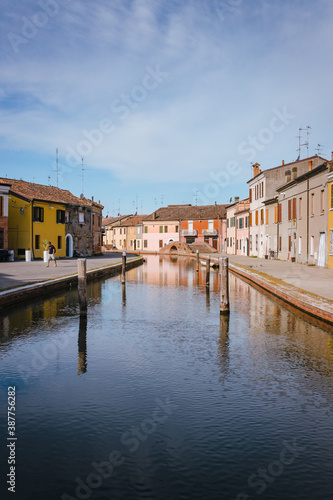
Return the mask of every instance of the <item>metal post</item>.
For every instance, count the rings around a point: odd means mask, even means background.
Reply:
[[[196,272],[199,273],[199,250],[196,250]]]
[[[86,264],[86,259],[78,259],[78,289],[79,299],[80,311],[80,315],[86,315],[87,313],[87,287]]]
[[[122,283],[125,283],[126,281],[126,252],[124,251],[122,255]]]
[[[228,273],[229,259],[226,257],[220,257],[219,262],[220,286],[220,314],[229,314],[229,284]]]
[[[208,287],[209,289],[210,281],[210,256],[208,256],[206,260],[206,287]]]

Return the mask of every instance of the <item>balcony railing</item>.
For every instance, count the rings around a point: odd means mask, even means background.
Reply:
[[[202,229],[202,234],[206,236],[214,236],[218,235],[218,230],[216,229],[204,229],[203,231]]]
[[[193,229],[189,229],[185,230],[182,230],[182,236],[197,236],[197,230]]]

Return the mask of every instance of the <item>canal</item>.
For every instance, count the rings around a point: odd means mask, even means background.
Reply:
[[[1,445],[1,498],[24,500],[122,499],[127,500],[160,499],[236,499],[328,500],[332,498],[333,448],[333,330],[303,317],[237,278],[230,276],[230,319],[219,319],[218,273],[212,270],[210,292],[206,293],[204,268],[197,277],[194,260],[149,256],[144,266],[128,271],[126,287],[122,287],[119,277],[88,284],[88,317],[80,320],[77,302],[77,290],[72,290],[8,310],[0,315]],[[8,493],[7,402],[7,386],[16,386],[16,495]]]

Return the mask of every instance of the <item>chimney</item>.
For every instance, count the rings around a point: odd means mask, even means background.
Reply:
[[[239,197],[235,197],[234,199],[235,203],[238,203],[239,201]]]
[[[261,172],[259,168],[260,166],[260,164],[258,163],[256,163],[252,165],[253,169],[253,177],[255,177]]]
[[[156,218],[156,213],[155,211],[152,215],[152,219],[155,220]]]
[[[99,199],[98,204],[100,204],[100,200]]]
[[[285,163],[284,160],[282,160],[282,167]]]
[[[293,167],[292,170],[292,179],[295,179],[297,176],[297,167]]]
[[[92,203],[94,201],[94,197],[92,195]]]
[[[285,182],[287,183],[291,181],[291,172],[290,170],[286,170],[285,173]]]
[[[309,166],[308,170],[311,171],[312,169],[312,160],[309,160]]]

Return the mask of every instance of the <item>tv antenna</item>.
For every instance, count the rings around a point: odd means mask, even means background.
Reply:
[[[58,188],[58,171],[59,173],[58,166],[58,148],[56,148],[56,184]]]
[[[162,193],[161,198],[161,205],[163,208],[163,203],[164,197]]]
[[[198,199],[198,190],[196,190],[195,193],[195,204],[197,207]]]
[[[48,184],[50,187],[51,183],[50,185],[51,178],[52,177],[48,176]]]
[[[305,128],[299,128],[299,135],[295,137],[298,137],[299,145],[298,150],[297,148],[298,153],[298,157],[297,160],[299,160],[301,156],[301,148],[302,146],[306,146],[307,150],[307,157],[309,154],[309,135],[311,127],[312,126],[308,126]],[[307,137],[306,141],[302,143],[302,136],[301,132],[303,131],[306,131],[306,137]]]
[[[319,157],[322,153],[321,150],[323,147],[323,145],[319,144],[318,144],[316,148],[315,148],[317,152],[317,153]]]

